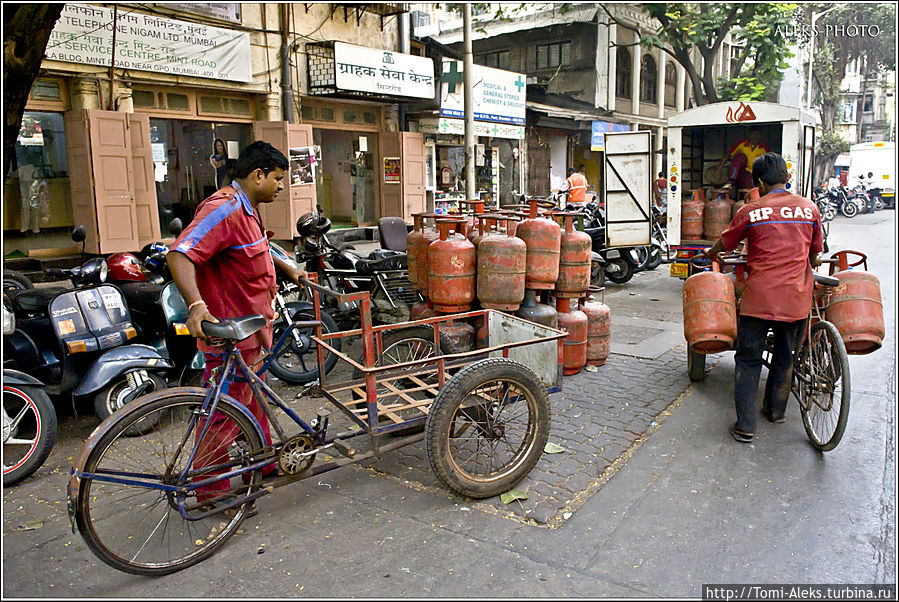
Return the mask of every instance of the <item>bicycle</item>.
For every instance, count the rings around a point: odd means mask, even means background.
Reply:
[[[841,283],[837,278],[814,273],[814,300],[805,326],[799,334],[794,354],[791,392],[798,401],[803,425],[809,440],[815,448],[821,451],[832,451],[839,443],[846,427],[850,405],[851,386],[848,355],[843,340],[836,326],[825,319],[825,313],[832,289]],[[688,375],[692,381],[701,381],[705,376],[705,354],[688,349]],[[735,266],[737,283],[744,279],[745,255],[720,255],[718,261],[722,264]],[[762,362],[769,369],[774,337],[769,334]],[[838,258],[823,259],[823,263],[839,265]]]
[[[73,531],[77,528],[90,550],[104,562],[123,572],[154,576],[180,571],[209,557],[233,535],[252,511],[252,502],[282,486],[425,439],[430,466],[447,487],[468,497],[489,497],[504,492],[527,475],[541,455],[549,433],[549,395],[560,389],[562,346],[565,333],[486,309],[410,322],[372,327],[368,293],[339,294],[306,281],[314,290],[336,295],[339,302],[360,301],[361,330],[323,334],[321,321],[294,322],[293,328],[315,328],[319,367],[326,349],[362,372],[362,378],[329,386],[323,369],[318,383],[307,385],[302,394],[324,397],[353,421],[348,431],[329,435],[329,413],[321,413],[307,423],[260,378],[278,352],[274,350],[255,372],[246,364],[235,345],[266,325],[263,316],[249,316],[203,324],[205,334],[225,341],[225,357],[218,380],[210,389],[176,388],[145,396],[111,415],[91,434],[74,464],[68,487],[68,509]],[[389,330],[431,327],[436,351],[442,322],[481,316],[489,324],[492,346],[468,352],[426,357],[378,366]],[[228,386],[238,378],[246,381],[272,426],[271,443],[267,440],[257,420],[245,406],[227,395]],[[362,365],[336,350],[332,340],[362,334],[364,350]],[[157,429],[140,437],[124,437],[126,431],[150,419],[159,419]],[[300,430],[289,435],[265,401],[276,405]],[[425,431],[383,440],[381,435],[398,434],[424,423]],[[356,451],[354,440],[369,434],[368,448]],[[515,349],[525,345],[549,345],[524,353]],[[316,317],[321,309],[317,292],[312,298]],[[531,358],[533,369],[511,358]],[[276,346],[283,345],[292,331],[285,331]],[[263,476],[277,464],[280,475]],[[313,467],[316,457],[327,460]]]

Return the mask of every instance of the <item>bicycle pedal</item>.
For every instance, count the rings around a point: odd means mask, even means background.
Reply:
[[[350,459],[354,458],[356,454],[356,450],[343,441],[341,440],[335,440],[333,443],[334,448],[341,454]]]

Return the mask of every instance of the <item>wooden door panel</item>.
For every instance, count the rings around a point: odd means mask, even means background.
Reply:
[[[285,189],[277,196],[273,202],[262,207],[260,213],[266,228],[273,231],[276,239],[288,240],[296,237],[295,222],[299,216],[314,209],[316,198],[316,187],[314,183],[300,186],[290,186],[288,173]],[[285,121],[260,121],[254,123],[254,135],[256,140],[262,140],[271,144],[289,158],[289,148],[313,146],[312,126],[303,124],[289,124]]]
[[[148,243],[159,240],[161,236],[154,173],[154,169],[150,139],[149,118],[147,114],[136,113],[127,115],[127,121],[131,136],[131,143],[134,179],[134,191],[139,243],[141,247]]]
[[[384,157],[402,157],[402,143],[399,132],[379,132],[379,153],[377,165],[375,170],[380,189],[380,203],[378,210],[377,218],[393,216],[403,216],[403,209],[402,196],[403,188],[402,183],[406,177],[401,164],[400,184],[384,182]]]
[[[138,250],[139,242],[134,192],[133,165],[131,154],[131,143],[126,114],[112,111],[87,110],[90,136],[90,149],[97,217],[97,229],[101,253]]]
[[[426,177],[426,163],[424,139],[422,133],[404,132],[401,135],[403,147],[401,174],[402,187],[403,219],[411,224],[413,213],[425,211],[426,203],[425,181]]]
[[[83,225],[86,232],[85,251],[92,253],[100,253],[92,174],[89,134],[87,116],[85,110],[73,110],[65,113],[64,118],[69,176],[70,193],[72,202],[74,226]]]
[[[290,231],[290,235],[284,238],[292,238],[297,235],[295,228],[296,220],[302,215],[315,210],[317,199],[317,189],[314,180],[313,183],[289,187],[290,199],[290,213],[288,227]],[[314,146],[312,126],[303,124],[290,124],[287,131],[288,149],[287,154],[289,158],[289,148],[310,147]],[[317,164],[316,169],[320,171],[322,166]]]

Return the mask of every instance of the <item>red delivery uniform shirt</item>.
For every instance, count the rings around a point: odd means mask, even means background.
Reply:
[[[740,300],[740,315],[785,322],[796,321],[807,317],[811,309],[814,282],[810,256],[823,251],[823,239],[820,215],[817,205],[802,197],[778,188],[757,200],[749,202],[740,209],[721,236],[724,248],[730,251],[736,248],[742,239],[748,239],[747,276],[746,287]]]
[[[271,321],[274,317],[273,300],[278,289],[275,268],[269,250],[268,237],[259,216],[253,209],[247,197],[235,181],[201,203],[197,208],[193,221],[180,235],[172,246],[173,251],[184,253],[195,264],[197,285],[210,313],[217,318],[231,318],[261,313],[266,319],[269,325],[237,345],[243,351],[261,347],[270,348],[272,341]],[[205,352],[217,349],[198,340],[200,350]]]
[[[570,192],[568,202],[573,203],[585,203],[586,199],[587,181],[585,176],[577,172],[576,172],[567,178],[568,187]]]

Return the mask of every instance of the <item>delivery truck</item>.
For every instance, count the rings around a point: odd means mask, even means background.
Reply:
[[[849,158],[849,165],[850,183],[858,177],[872,173],[873,188],[880,189],[885,206],[889,208],[895,208],[896,157],[895,142],[885,141],[859,143],[850,147]]]
[[[670,116],[667,121],[668,131],[666,155],[668,188],[667,207],[667,238],[673,257],[670,267],[670,276],[685,279],[695,271],[689,262],[690,258],[711,246],[716,241],[699,238],[687,240],[682,237],[682,201],[692,196],[694,190],[706,189],[705,198],[711,199],[713,190],[721,188],[721,182],[713,183],[710,179],[720,161],[737,142],[749,138],[751,130],[758,130],[762,140],[771,151],[781,154],[786,161],[789,177],[786,187],[790,191],[812,198],[816,137],[816,116],[797,107],[765,102],[746,102],[734,101],[710,104],[690,109]]]

